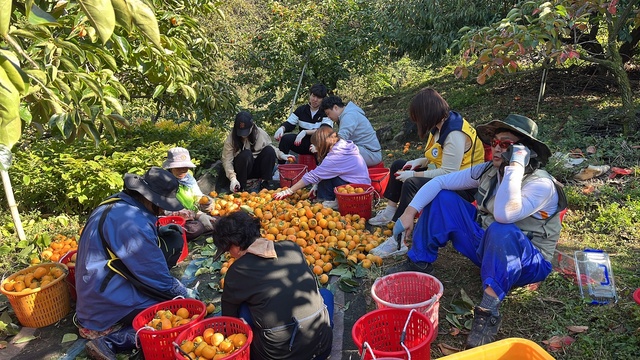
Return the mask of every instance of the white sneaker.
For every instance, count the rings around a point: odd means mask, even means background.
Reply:
[[[338,201],[336,200],[327,200],[322,202],[323,207],[328,208],[330,208],[334,210],[338,210]]]
[[[408,248],[404,242],[406,232],[402,234],[401,247],[399,250],[396,238],[393,236],[390,237],[381,244],[368,252],[374,255],[384,258],[395,256],[403,255],[408,252]]]
[[[369,224],[376,226],[380,226],[387,225],[390,221],[391,223],[393,215],[392,213],[389,217],[388,212],[386,209],[382,209],[384,210],[379,211],[375,217],[371,218],[368,220]]]

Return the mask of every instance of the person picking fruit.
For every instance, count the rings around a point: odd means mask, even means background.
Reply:
[[[561,230],[560,212],[566,207],[567,202],[562,188],[552,176],[540,168],[545,165],[551,154],[549,147],[537,139],[538,127],[534,121],[524,116],[511,114],[503,121],[495,120],[477,127],[478,135],[482,141],[492,145],[492,161],[463,170],[436,177],[422,187],[397,221],[394,234],[413,231],[412,244],[405,263],[393,268],[389,272],[405,271],[410,270],[431,273],[439,249],[451,241],[453,247],[479,267],[484,291],[480,303],[475,307],[472,328],[466,342],[467,348],[477,347],[494,341],[503,320],[498,308],[501,302],[512,288],[542,281],[548,276],[552,269],[551,261]],[[477,208],[453,191],[478,188],[476,195]],[[421,211],[420,216],[414,230],[414,217]]]
[[[318,287],[315,275],[311,272],[299,245],[289,240],[274,242],[261,237],[260,232],[260,220],[243,211],[237,211],[224,216],[218,221],[213,236],[219,255],[227,251],[236,259],[225,275],[224,291],[221,298],[222,315],[243,318],[253,328],[254,336],[250,349],[251,359],[293,359],[298,360],[325,359],[330,355],[332,343],[333,294],[327,289]]]

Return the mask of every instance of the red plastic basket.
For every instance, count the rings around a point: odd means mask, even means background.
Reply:
[[[370,166],[368,166],[369,169],[374,168],[384,168],[384,162],[381,161],[380,163]]]
[[[178,263],[182,261],[187,257],[189,252],[186,234],[186,231],[184,227],[187,221],[182,217],[178,216],[164,216],[158,218],[157,222],[157,226],[163,226],[171,224],[176,224],[181,226],[183,230],[182,234],[183,236],[183,247],[182,252],[177,262]]]
[[[311,155],[302,154],[298,155],[298,162],[299,164],[303,164],[307,166],[307,171],[310,171],[316,168],[317,164],[316,163],[316,159],[314,155]]]
[[[183,331],[194,324],[202,320],[206,314],[206,305],[201,301],[193,299],[175,299],[156,304],[140,312],[134,319],[132,323],[133,327],[136,331],[145,359],[174,359],[174,352],[173,343],[177,336]],[[153,330],[145,327],[156,315],[157,311],[164,310],[170,310],[174,313],[182,307],[186,308],[190,314],[198,314],[198,317],[189,323],[165,330]]]
[[[372,204],[374,196],[374,188],[372,185],[364,184],[346,184],[334,188],[334,193],[338,202],[339,212],[344,215],[347,214],[358,214],[361,218],[370,219],[372,212]],[[342,193],[338,192],[340,188],[343,188],[350,185],[355,188],[360,188],[364,189],[364,192],[354,194]]]
[[[439,300],[443,293],[444,289],[442,284],[438,279],[431,275],[418,272],[408,271],[387,275],[376,279],[371,289],[371,295],[376,303],[378,309],[389,308],[406,309],[404,310],[414,309],[427,316],[433,325],[434,330],[433,335],[437,336],[439,321]]]
[[[639,288],[634,291],[633,297],[636,303],[640,305],[640,288]]]
[[[280,187],[290,187],[294,184],[298,182],[307,171],[307,165],[301,164],[282,164],[278,166],[280,177]]]
[[[390,169],[386,168],[379,168],[368,168],[369,176],[371,180],[371,184],[376,192],[382,197],[384,192],[385,191],[389,181]]]
[[[376,358],[391,358],[408,359],[407,352],[401,343],[402,333],[406,324],[406,333],[404,339],[404,344],[408,350],[412,359],[430,360],[430,344],[433,337],[434,328],[428,318],[422,313],[405,309],[384,308],[367,313],[357,320],[352,329],[352,338],[362,356],[361,359],[370,360],[374,359],[367,349],[363,355],[363,345],[366,341]]]
[[[175,340],[174,349],[175,358],[179,360],[188,360],[175,347],[180,345],[184,340],[192,340],[197,336],[202,335],[205,329],[211,328],[227,337],[235,333],[243,333],[247,335],[247,340],[244,345],[227,356],[223,359],[246,360],[250,360],[250,346],[253,339],[253,333],[251,327],[241,319],[225,316],[218,316],[203,320],[190,326],[179,334]]]
[[[67,283],[69,292],[72,300],[75,301],[77,300],[77,296],[75,284],[75,266],[69,266],[68,264],[71,260],[72,256],[77,253],[77,250],[71,250],[64,255],[59,259],[59,263],[66,264],[69,271],[65,280]]]

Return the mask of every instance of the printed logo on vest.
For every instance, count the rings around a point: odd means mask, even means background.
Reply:
[[[438,157],[439,149],[436,147],[435,147],[431,150],[431,154],[433,158],[437,158]]]

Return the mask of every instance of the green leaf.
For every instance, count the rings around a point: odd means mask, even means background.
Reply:
[[[31,7],[31,12],[29,13],[28,20],[30,24],[35,25],[59,25],[56,19],[48,13],[37,6],[34,3]]]
[[[0,67],[5,71],[8,78],[13,84],[18,91],[21,95],[25,95],[27,93],[29,85],[29,79],[25,72],[20,68],[18,60],[15,57],[13,53],[4,50],[0,50]]]
[[[90,22],[94,27],[101,40],[103,45],[109,40],[114,30],[116,21],[114,9],[110,0],[78,0],[79,3]]]
[[[12,0],[0,0],[0,35],[4,36],[8,33],[10,21],[10,19],[12,12]]]
[[[32,335],[28,335],[30,336],[25,336],[18,339],[14,339],[13,344],[19,344],[31,341],[31,340],[36,339],[36,337]]]
[[[132,19],[131,14],[125,0],[110,0],[115,14],[115,19],[117,24],[124,28],[128,32],[130,32],[132,27]]]
[[[18,91],[8,77],[5,71],[0,66],[0,144],[6,145],[8,148],[12,148],[15,143],[18,142],[21,136],[21,124],[19,108],[20,100],[19,92]]]
[[[155,44],[158,48],[163,49],[160,40],[160,34],[156,17],[152,9],[141,0],[128,0],[127,3],[129,10],[133,18],[133,22],[136,26],[143,34],[147,38]]]
[[[73,333],[67,333],[63,335],[63,337],[61,343],[64,343],[74,341],[78,339],[78,335]]]
[[[84,73],[79,72],[74,74],[79,77],[83,83],[85,83],[97,96],[102,97],[103,95],[102,90],[98,82],[89,75],[85,73]]]
[[[158,85],[157,85],[152,96],[153,100],[154,99],[158,97],[164,93],[165,89],[164,85],[160,85],[162,84]]]

